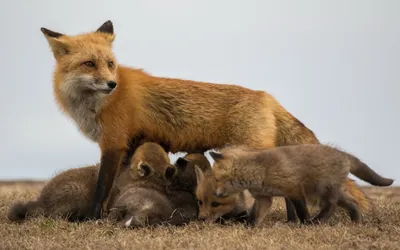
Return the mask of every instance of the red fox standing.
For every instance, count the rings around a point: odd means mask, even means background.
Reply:
[[[92,217],[100,217],[102,208],[106,206],[115,176],[119,174],[119,169],[123,156],[130,146],[134,150],[142,139],[156,142],[167,147],[169,152],[174,153],[181,151],[192,152],[221,148],[226,144],[249,146],[255,148],[270,148],[284,145],[320,143],[313,132],[282,107],[272,96],[265,92],[251,90],[237,85],[217,84],[151,76],[143,71],[122,66],[117,63],[112,50],[112,44],[115,37],[112,22],[108,21],[94,32],[72,36],[65,35],[47,29],[41,28],[50,46],[56,61],[53,83],[54,93],[61,109],[72,118],[85,136],[99,144],[101,151],[100,169],[91,210]],[[294,209],[286,198],[289,220],[296,220]],[[359,191],[348,179],[348,189],[352,192]]]

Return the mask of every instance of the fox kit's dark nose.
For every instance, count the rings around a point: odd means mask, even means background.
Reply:
[[[107,84],[110,89],[114,89],[117,85],[117,83],[113,81],[109,81],[108,83],[107,81]]]

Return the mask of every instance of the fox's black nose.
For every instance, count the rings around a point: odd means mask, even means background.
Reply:
[[[114,89],[116,87],[117,83],[114,81],[111,81],[107,82],[107,84],[110,89]]]

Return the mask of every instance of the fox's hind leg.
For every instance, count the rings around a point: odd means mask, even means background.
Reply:
[[[351,197],[344,192],[341,192],[339,197],[338,204],[341,207],[347,210],[352,221],[357,223],[361,221],[361,216],[359,207],[357,202]]]

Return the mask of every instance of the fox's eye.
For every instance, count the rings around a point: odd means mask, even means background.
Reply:
[[[203,202],[200,200],[198,200],[198,205],[201,206],[203,205]]]
[[[90,67],[95,67],[95,65],[93,61],[87,61],[83,63],[85,66]]]
[[[219,202],[212,202],[211,205],[213,207],[217,207],[221,205]]]
[[[113,61],[109,61],[108,63],[108,67],[112,68],[114,66],[114,62]]]

